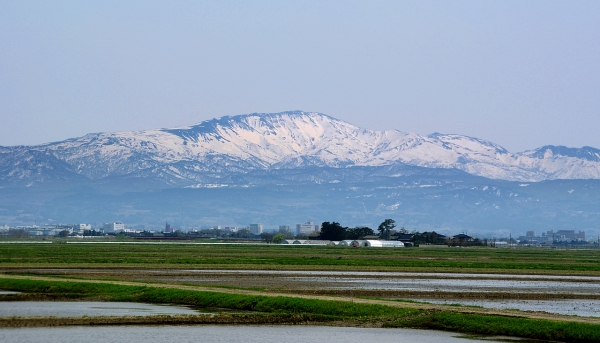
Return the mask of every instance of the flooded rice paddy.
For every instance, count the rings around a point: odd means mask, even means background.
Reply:
[[[410,343],[414,342],[429,343],[445,342],[450,343],[468,343],[489,342],[489,340],[464,338],[452,333],[426,330],[400,329],[383,329],[340,327],[302,326],[221,326],[164,326],[90,327],[18,328],[10,328],[0,329],[0,341],[30,343],[36,342],[55,343],[85,342],[89,343],[110,342],[138,343],[170,342],[174,340],[181,343],[194,342],[215,343],[219,342],[244,343],[319,343],[323,342],[334,343],[362,343],[367,342],[390,343]]]
[[[574,299],[535,300],[527,300],[511,299],[497,300],[493,299],[489,300],[457,299],[410,299],[413,300],[435,304],[470,306],[474,306],[486,308],[506,310],[531,311],[553,313],[557,314],[578,316],[587,317],[600,317],[600,300]]]
[[[212,270],[190,269],[185,270],[137,269],[112,270],[106,269],[28,269],[14,272],[21,272],[71,276],[90,278],[112,278],[121,280],[161,282],[205,286],[219,286],[251,288],[282,293],[301,293],[412,299],[441,304],[458,304],[503,309],[518,309],[524,311],[539,311],[569,315],[600,317],[600,277],[590,276],[537,275],[430,273],[323,271],[259,270]]]
[[[390,290],[458,292],[495,292],[508,290],[526,292],[534,291],[539,292],[547,291],[581,294],[600,294],[600,283],[552,281],[528,280],[523,279],[517,280],[479,279],[458,279],[454,278],[446,279],[424,278],[400,278],[390,279],[384,278],[380,279],[348,277],[288,277],[289,281],[310,284],[318,288],[333,289],[341,289]]]
[[[238,286],[262,288],[300,290],[308,289],[337,290],[349,289],[436,292],[465,292],[470,293],[507,291],[529,293],[533,292],[559,294],[586,294],[600,297],[600,277],[585,276],[485,274],[374,272],[308,271],[252,270],[162,270],[158,269],[142,270],[64,269],[48,269],[40,270],[28,269],[28,273],[40,273],[53,275],[69,275],[83,277],[124,279],[129,280],[224,286]]]
[[[113,316],[142,316],[165,315],[197,315],[201,313],[188,307],[183,306],[157,305],[141,303],[111,302],[91,302],[85,301],[79,302],[73,301],[49,302],[27,301],[5,301],[0,303],[0,317],[59,317],[64,318],[85,316],[90,317]]]

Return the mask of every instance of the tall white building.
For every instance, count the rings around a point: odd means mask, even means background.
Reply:
[[[79,227],[77,232],[83,233],[86,230],[91,230],[91,225],[89,224],[79,224]]]
[[[251,233],[257,235],[262,233],[263,232],[263,228],[262,224],[258,223],[256,224],[250,224],[248,228],[248,229],[250,232]]]
[[[309,221],[310,222],[308,222],[304,224],[297,224],[296,227],[296,235],[307,235],[314,231],[315,230],[315,226],[314,223]]]
[[[123,223],[117,222],[113,222],[115,223],[105,223],[103,227],[105,233],[108,233],[121,232],[125,231],[125,226]]]

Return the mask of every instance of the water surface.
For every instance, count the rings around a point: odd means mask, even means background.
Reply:
[[[315,288],[328,289],[354,289],[377,290],[422,291],[465,292],[527,292],[581,294],[600,294],[600,283],[592,282],[568,282],[560,281],[507,279],[509,280],[489,279],[469,279],[407,278],[371,278],[349,277],[286,277],[289,281],[313,284]]]
[[[600,296],[600,277],[594,276],[541,275],[449,273],[377,272],[329,271],[256,270],[214,270],[192,269],[183,270],[137,269],[122,271],[103,269],[47,269],[44,273],[55,273],[63,275],[79,275],[142,281],[153,281],[205,285],[212,286],[216,285],[254,287],[273,289],[292,289],[373,290],[408,291],[431,292],[435,291],[468,293],[499,292],[543,293],[556,295],[565,294],[582,294]]]
[[[457,334],[437,331],[405,329],[387,329],[305,326],[200,326],[152,326],[82,327],[22,328],[0,329],[0,341],[28,343],[33,342],[56,343],[99,343],[112,342],[135,343],[173,342],[184,343],[282,343],[364,343],[368,342],[387,343],[440,343],[470,343],[489,342],[489,340],[483,340],[460,338]]]
[[[537,311],[567,315],[573,315],[589,317],[600,317],[600,300],[590,299],[566,299],[544,300],[532,300],[504,299],[500,300],[458,299],[413,299],[420,301],[436,304],[458,304],[466,306],[480,306],[485,308],[504,309],[516,309],[522,311]]]
[[[164,315],[197,315],[201,313],[184,306],[159,305],[140,303],[116,302],[94,302],[84,301],[80,302],[70,301],[43,302],[29,301],[5,301],[0,303],[0,317],[78,317],[87,316],[91,317],[98,316],[141,316]]]
[[[19,294],[22,292],[11,291],[1,290],[0,288],[0,295],[6,295]]]

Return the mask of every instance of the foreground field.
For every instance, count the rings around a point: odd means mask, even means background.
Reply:
[[[320,324],[349,326],[408,327],[490,335],[501,335],[569,342],[600,342],[600,318],[462,306],[435,305],[405,300],[411,298],[440,298],[533,299],[587,301],[600,299],[600,252],[595,250],[505,249],[479,248],[409,248],[403,249],[331,247],[325,246],[154,244],[153,244],[4,244],[0,245],[0,289],[19,291],[24,293],[0,296],[0,300],[51,300],[84,299],[182,304],[203,308],[219,308],[218,316],[175,316],[156,318],[0,318],[0,326],[108,325],[121,324],[199,324],[203,323],[250,324]],[[401,286],[413,283],[412,289]]]
[[[0,269],[37,267],[68,268],[170,268],[181,269],[192,268],[215,269],[268,269],[389,271],[476,273],[509,273],[571,275],[600,275],[600,250],[567,250],[528,248],[510,249],[478,248],[359,248],[319,246],[251,245],[139,244],[54,244],[0,244]]]
[[[505,311],[492,311],[484,309],[456,308],[414,303],[397,303],[389,301],[351,298],[274,294],[255,291],[228,290],[176,285],[150,285],[126,282],[90,280],[66,280],[38,277],[0,276],[0,288],[17,290],[40,296],[47,296],[55,300],[64,299],[100,299],[108,301],[123,301],[180,304],[192,305],[199,308],[224,309],[244,312],[219,314],[215,316],[185,316],[137,318],[0,318],[0,326],[18,327],[26,326],[148,324],[318,324],[382,327],[404,327],[443,330],[482,335],[500,335],[568,342],[600,342],[600,319],[552,316],[540,314],[524,314]]]

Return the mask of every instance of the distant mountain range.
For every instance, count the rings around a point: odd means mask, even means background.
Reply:
[[[218,118],[187,127],[132,132],[97,133],[53,143],[35,146],[0,147],[0,183],[29,185],[52,180],[99,180],[109,178],[150,178],[168,185],[185,186],[214,181],[218,179],[228,180],[232,176],[254,171],[270,171],[311,167],[348,168],[353,167],[374,167],[398,165],[461,170],[472,175],[494,179],[531,182],[556,179],[600,179],[600,150],[591,147],[571,148],[550,145],[519,153],[510,153],[499,145],[480,139],[461,135],[436,133],[426,136],[394,130],[378,131],[363,129],[320,113],[295,111],[271,114],[252,114]]]
[[[397,131],[376,131],[363,129],[320,113],[295,111],[271,114],[251,114],[214,119],[186,127],[133,132],[97,133],[44,145],[0,147],[0,224],[26,224],[49,222],[87,223],[117,221],[159,229],[165,221],[185,227],[208,225],[246,225],[254,221],[269,225],[302,223],[308,219],[315,221],[338,221],[345,225],[377,225],[383,218],[393,218],[400,226],[451,233],[460,230],[498,233],[513,230],[587,229],[592,232],[600,226],[600,151],[592,147],[572,148],[551,145],[513,154],[495,143],[460,135],[435,133],[427,136]]]

